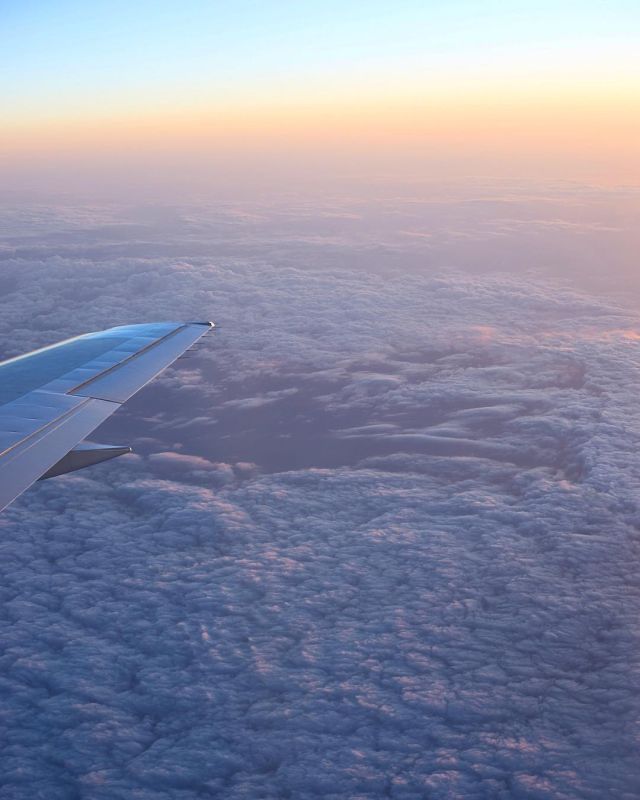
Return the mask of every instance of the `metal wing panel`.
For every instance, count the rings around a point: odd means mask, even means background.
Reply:
[[[54,384],[60,377],[95,361],[99,361],[105,353],[113,349],[121,339],[116,339],[112,336],[100,336],[96,334],[69,340],[4,362],[0,366],[0,405],[7,403],[35,390]],[[54,385],[51,390],[58,391],[58,387]]]
[[[159,373],[172,363],[207,332],[208,328],[198,324],[184,326],[152,345],[130,357],[127,361],[101,375],[86,382],[72,391],[72,395],[96,398],[123,403]]]
[[[181,355],[213,327],[212,323],[155,323],[119,327],[79,337],[0,364],[0,510],[55,466],[54,472],[60,472],[64,457],[123,403]]]
[[[60,395],[37,390],[9,403],[0,406],[0,464],[10,450],[40,430],[54,423],[83,403],[80,399],[67,395]]]
[[[3,509],[59,461],[61,457],[70,450],[110,416],[120,405],[100,400],[78,398],[75,406],[24,438],[0,456],[0,510]]]
[[[72,370],[60,375],[43,387],[52,392],[67,393],[121,364],[150,347],[158,344],[184,326],[180,324],[130,326],[126,328],[115,328],[108,331],[88,335],[89,339],[103,340],[112,345],[102,350],[95,358],[87,359]],[[81,338],[68,343],[68,345],[84,343]]]

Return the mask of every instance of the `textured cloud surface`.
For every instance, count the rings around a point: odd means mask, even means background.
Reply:
[[[638,732],[640,713],[639,444],[640,319],[621,307],[544,277],[470,268],[454,271],[405,251],[412,268],[400,269],[401,245],[392,259],[348,229],[353,207],[332,210],[328,223],[301,233],[307,209],[295,209],[298,231],[287,239],[247,213],[152,209],[128,225],[118,209],[22,208],[12,209],[3,227],[3,298],[0,322],[5,356],[76,333],[132,320],[215,318],[221,325],[206,349],[157,381],[104,426],[101,440],[133,442],[137,456],[38,485],[0,517],[2,617],[0,787],[7,798],[378,798],[634,798],[640,795]],[[226,228],[239,225],[246,236],[241,255],[233,256]]]

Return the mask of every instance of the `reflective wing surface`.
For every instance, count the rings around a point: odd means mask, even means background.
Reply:
[[[128,452],[130,448],[95,445],[83,440],[122,404],[187,350],[214,326],[208,323],[159,323],[123,326],[85,335],[0,363],[0,510],[4,508],[38,479],[61,474]]]

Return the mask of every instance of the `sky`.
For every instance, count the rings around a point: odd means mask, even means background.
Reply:
[[[632,184],[638,177],[640,47],[638,6],[632,1],[542,2],[367,2],[211,2],[40,2],[0,4],[0,102],[3,108],[2,165],[6,185],[17,188],[50,182],[59,187],[74,163],[89,181],[106,183],[115,175],[129,187],[134,175],[169,188],[182,184],[201,191],[203,180],[281,179],[288,187],[314,180],[344,181],[391,175],[422,179],[434,176],[503,175]]]

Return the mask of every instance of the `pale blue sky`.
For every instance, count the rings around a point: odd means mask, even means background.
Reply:
[[[187,95],[219,89],[231,91],[281,85],[303,80],[374,80],[383,75],[415,77],[411,72],[438,60],[451,68],[470,69],[489,58],[506,71],[514,60],[530,62],[533,67],[558,53],[578,53],[582,61],[604,62],[633,53],[640,26],[640,5],[637,0],[512,2],[457,0],[451,2],[362,0],[317,2],[310,0],[236,0],[224,3],[208,0],[134,0],[93,0],[84,3],[77,0],[0,1],[0,102],[27,113],[39,108],[70,108],[96,98],[171,102]]]

